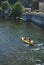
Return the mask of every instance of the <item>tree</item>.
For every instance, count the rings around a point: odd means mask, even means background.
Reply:
[[[32,10],[38,10],[39,8],[39,1],[37,0],[32,0],[31,6],[32,8]]]
[[[10,4],[14,4],[19,0],[8,0]]]
[[[12,14],[14,17],[14,18],[18,17],[19,19],[22,15],[22,6],[21,1],[20,3],[19,1],[15,3],[13,7],[13,10]]]
[[[30,7],[29,4],[33,1],[31,0],[19,0],[22,2],[23,6],[28,7],[26,8]]]
[[[10,15],[12,10],[11,6],[8,1],[2,1],[2,5],[1,6],[3,10],[4,13],[8,15]]]
[[[5,9],[10,8],[11,10],[11,7],[8,1],[3,1],[1,5],[3,9]]]

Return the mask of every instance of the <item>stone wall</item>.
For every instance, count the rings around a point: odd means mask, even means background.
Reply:
[[[41,27],[44,28],[44,14],[32,14],[32,19],[31,17],[32,21],[32,22]]]
[[[31,23],[31,14],[25,13],[24,12],[22,19],[23,17],[23,21],[24,21],[27,22],[25,21],[29,22],[30,21]]]

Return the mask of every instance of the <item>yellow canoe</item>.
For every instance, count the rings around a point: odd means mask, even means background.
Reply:
[[[34,41],[32,39],[29,43],[29,38],[23,39],[26,37],[21,37],[21,38],[23,42],[32,46],[34,45]]]

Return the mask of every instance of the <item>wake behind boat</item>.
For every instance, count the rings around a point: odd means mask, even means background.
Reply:
[[[28,45],[33,46],[34,45],[34,41],[29,38],[25,37],[21,37],[22,41],[26,44],[30,44]]]

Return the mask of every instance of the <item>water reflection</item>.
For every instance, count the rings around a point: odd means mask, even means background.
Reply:
[[[43,29],[42,31],[37,28],[35,28],[32,24],[25,22],[23,22],[19,21],[21,22],[16,21],[12,22],[10,21],[6,22],[2,21],[4,22],[0,22],[0,65],[35,65],[36,64],[35,59],[37,59],[41,61],[42,64],[44,61],[44,57],[43,59],[44,55],[44,49],[41,49],[41,47],[38,51],[39,46],[36,45],[37,44],[42,42],[43,44],[44,42],[44,33]],[[35,46],[33,47],[29,47],[28,45],[26,46],[21,39],[22,36],[26,36],[31,38],[36,42]],[[34,50],[38,49],[37,50],[37,51]],[[43,47],[42,46],[42,48],[43,48]]]

